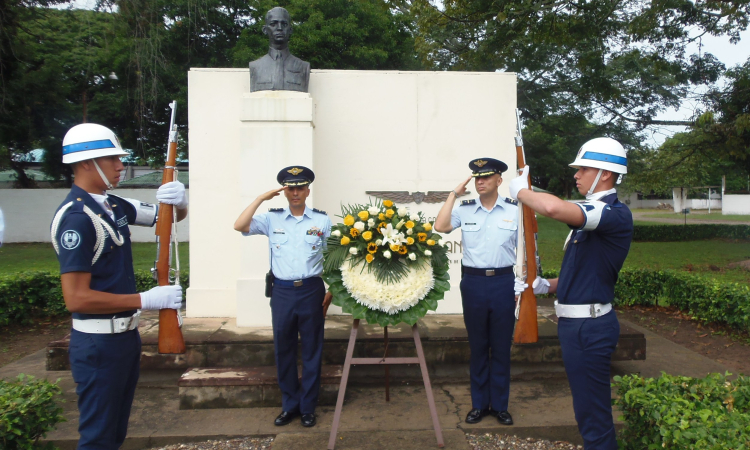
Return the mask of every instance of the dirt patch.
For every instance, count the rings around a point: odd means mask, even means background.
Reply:
[[[12,325],[0,330],[0,367],[4,366],[46,347],[49,342],[60,339],[70,332],[70,328],[71,320],[69,316],[63,316],[54,318],[41,320],[29,325]]]
[[[662,337],[716,361],[728,367],[732,373],[736,374],[740,373],[750,375],[750,333],[741,333],[728,327],[717,325],[703,325],[693,320],[687,315],[674,308],[656,307],[638,307],[618,307],[618,314],[621,318],[646,328]]]
[[[742,268],[746,270],[750,270],[750,260],[745,260],[743,261],[735,262],[727,265],[727,268],[733,269],[736,268]]]

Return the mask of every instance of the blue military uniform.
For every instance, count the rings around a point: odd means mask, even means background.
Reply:
[[[282,411],[313,415],[318,401],[324,332],[324,316],[322,303],[325,295],[325,286],[321,277],[323,269],[323,249],[331,230],[331,222],[325,212],[305,207],[304,213],[296,218],[288,208],[273,208],[266,213],[252,217],[249,232],[242,235],[268,235],[271,255],[271,267],[275,278],[271,298],[272,321],[278,381],[282,394]],[[297,368],[297,343],[301,343],[302,375],[300,384]],[[280,183],[295,186],[309,184],[310,180],[297,182],[293,179],[281,178]]]
[[[460,285],[464,317],[470,345],[470,372],[472,408],[482,410],[507,411],[509,399],[510,369],[510,352],[515,319],[514,315],[515,305],[513,268],[516,258],[517,223],[518,211],[516,201],[498,196],[496,203],[487,210],[478,199],[462,201],[460,205],[451,212],[451,224],[453,229],[460,228],[462,232],[462,279]],[[474,176],[487,176],[507,170],[507,166],[501,162],[487,157],[470,163]]]
[[[115,294],[132,294],[137,293],[133,268],[129,224],[154,225],[156,215],[156,205],[142,204],[147,208],[138,208],[140,202],[111,195],[107,198],[115,219],[84,190],[75,185],[59,208],[53,223],[53,229],[61,274],[72,272],[91,272],[90,289]],[[135,328],[121,333],[103,334],[84,333],[73,329],[70,336],[69,355],[73,377],[77,385],[80,438],[77,449],[118,449],[125,439],[130,411],[139,374],[141,344],[139,331]],[[119,318],[133,316],[137,310],[129,310],[111,314],[93,314],[73,313],[73,318],[78,320]],[[97,251],[97,233],[90,216],[85,212],[87,208],[97,219],[101,218],[115,233],[114,239],[106,230],[100,243],[101,251]]]
[[[611,190],[595,194],[595,199],[577,204],[586,216],[584,225],[572,231],[567,241],[557,289],[558,303],[562,305],[606,305],[607,309],[614,298],[614,287],[629,250],[633,231],[632,215],[628,207],[618,200],[616,190]],[[586,450],[617,450],[617,445],[611,406],[610,373],[611,357],[617,344],[620,328],[615,311],[612,310],[598,317],[576,318],[559,317],[558,333],[562,349],[563,358],[572,393],[576,419]]]

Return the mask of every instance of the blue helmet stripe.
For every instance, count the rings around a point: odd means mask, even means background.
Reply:
[[[580,159],[586,159],[598,161],[608,162],[622,165],[627,167],[627,158],[602,153],[587,151]]]
[[[116,148],[112,141],[108,139],[92,141],[87,142],[72,144],[63,147],[63,155],[74,153],[82,151],[102,149],[109,148]]]

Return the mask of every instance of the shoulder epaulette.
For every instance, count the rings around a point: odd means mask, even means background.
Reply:
[[[325,215],[327,215],[327,213],[325,211],[314,208],[312,208],[312,211]]]
[[[476,203],[476,199],[472,199],[468,200],[462,200],[461,202],[461,206],[470,205],[472,205]]]
[[[269,212],[283,212],[284,210],[284,208],[269,208]]]
[[[505,200],[505,202],[513,205],[517,205],[518,203],[517,201],[506,197]]]

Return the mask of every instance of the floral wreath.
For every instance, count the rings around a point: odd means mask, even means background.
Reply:
[[[396,325],[402,322],[413,325],[430,310],[437,310],[438,302],[450,288],[448,270],[449,262],[446,249],[440,235],[436,234],[421,212],[412,213],[403,207],[399,208],[389,199],[374,204],[342,206],[342,222],[333,226],[324,254],[324,267],[323,276],[333,296],[333,303],[357,319],[364,319],[369,323],[377,323],[382,326]]]

